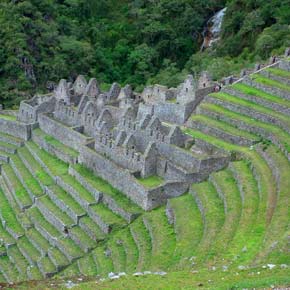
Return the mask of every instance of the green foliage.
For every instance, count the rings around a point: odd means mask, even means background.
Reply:
[[[127,83],[132,84],[137,91],[141,91],[146,84],[158,83],[169,86],[177,86],[188,73],[198,73],[202,70],[208,70],[216,80],[228,75],[237,72],[242,68],[267,57],[272,53],[279,54],[289,43],[289,16],[290,12],[288,0],[261,1],[237,0],[221,0],[215,1],[198,0],[122,1],[110,0],[106,1],[82,0],[31,0],[13,1],[3,0],[0,4],[0,102],[9,107],[16,107],[22,99],[29,98],[36,92],[45,92],[48,81],[58,82],[62,77],[72,81],[79,73],[89,77],[96,77],[107,89],[107,84],[117,81],[123,85]],[[202,41],[202,34],[206,21],[217,11],[226,6],[228,7],[222,29],[222,39],[211,52],[199,52]]]

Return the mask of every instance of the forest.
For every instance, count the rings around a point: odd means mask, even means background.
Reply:
[[[73,80],[79,73],[89,77],[96,77],[101,83],[104,89],[111,83],[115,81],[123,85],[130,82],[137,91],[141,91],[146,84],[157,83],[170,86],[176,86],[189,73],[196,75],[203,70],[208,70],[215,80],[236,72],[243,68],[266,59],[272,54],[281,54],[285,48],[290,45],[290,0],[130,0],[1,0],[0,5],[0,102],[7,107],[16,107],[22,99],[30,97],[37,92],[45,92],[62,78]],[[204,51],[200,49],[203,39],[203,30],[208,19],[216,12],[224,7],[228,7],[222,26],[221,39],[213,48]]]

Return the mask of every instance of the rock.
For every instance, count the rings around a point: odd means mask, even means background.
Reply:
[[[246,268],[246,266],[241,265],[237,267],[239,268],[237,269],[241,270],[245,270]]]
[[[125,276],[128,275],[124,272],[118,273],[118,274],[121,278],[121,276]]]
[[[268,268],[271,270],[275,267],[277,266],[273,264],[267,264]]]
[[[225,266],[222,266],[223,271],[227,271],[228,270],[228,266],[224,265]]]
[[[281,269],[285,269],[288,268],[287,264],[281,264],[280,267]]]
[[[111,255],[111,250],[110,249],[106,249],[104,252],[104,253],[106,257],[110,257]]]
[[[148,275],[153,273],[150,271],[144,271],[144,275]]]
[[[243,247],[242,252],[247,252],[247,247],[245,247],[247,246]],[[251,147],[252,147],[252,146],[251,145]]]
[[[68,289],[70,289],[76,286],[76,284],[74,283],[70,280],[65,283],[65,287]]]
[[[200,272],[196,270],[195,270],[190,272],[193,274],[196,274]]]
[[[141,272],[136,272],[132,275],[135,276],[142,276],[145,275]]]
[[[162,271],[158,271],[153,273],[156,275],[158,275],[163,276],[167,274],[167,272]]]

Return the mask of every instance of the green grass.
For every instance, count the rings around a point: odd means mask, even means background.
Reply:
[[[20,235],[24,232],[22,227],[18,221],[15,213],[11,207],[3,192],[1,188],[0,189],[0,211],[1,215],[4,219],[6,221],[6,225],[10,228],[16,233]]]
[[[0,265],[1,273],[3,270],[3,274],[5,273],[9,278],[10,281],[15,281],[15,282],[23,280],[25,277],[19,273],[14,264],[10,261],[8,256],[3,256],[1,257],[0,258]]]
[[[224,225],[225,219],[224,207],[223,202],[218,195],[213,185],[210,181],[206,181],[198,184],[192,184],[190,191],[194,196],[197,203],[199,202],[201,206],[200,210],[202,214],[204,223],[204,229],[202,238],[199,244],[195,249],[195,256],[197,257],[196,261],[204,261],[208,257],[209,259],[212,258],[212,253],[209,251],[214,241]]]
[[[96,247],[96,242],[95,242],[79,227],[74,227],[68,231],[75,236],[80,241],[84,248],[88,249],[92,249]]]
[[[26,185],[35,196],[41,196],[43,193],[43,191],[38,182],[32,175],[25,166],[22,161],[19,157],[18,155],[11,155],[10,157],[17,168],[24,181]]]
[[[150,232],[152,244],[151,261],[151,270],[163,270],[173,268],[179,260],[180,256],[175,253],[176,243],[174,228],[168,224],[167,218],[164,211],[164,207],[161,207],[152,211],[148,214],[144,215],[144,224],[148,224],[148,231]]]
[[[11,258],[20,270],[22,274],[23,273],[26,277],[27,268],[29,265],[27,261],[23,255],[22,255],[17,246],[11,246],[7,251],[8,256]]]
[[[19,180],[15,174],[12,168],[9,164],[4,164],[3,167],[2,167],[12,186],[14,190],[16,199],[24,206],[28,206],[32,205],[32,201],[28,193]]]
[[[79,270],[82,275],[91,276],[96,276],[98,272],[97,273],[97,268],[95,264],[94,260],[91,254],[90,254],[78,260],[78,266]]]
[[[238,83],[231,86],[232,88],[237,90],[248,95],[250,95],[267,100],[268,101],[282,105],[286,107],[290,108],[290,101],[284,99],[280,97],[273,95],[270,94],[258,89],[247,85],[242,83]]]
[[[160,186],[162,183],[163,185],[164,180],[163,178],[155,175],[156,176],[152,176],[145,178],[137,178],[138,182],[142,184],[144,186],[148,188],[154,188]]]
[[[264,114],[271,116],[290,126],[290,122],[289,117],[280,113],[278,113],[270,109],[257,104],[253,102],[238,98],[228,94],[219,92],[220,93],[214,93],[210,94],[210,96],[220,100],[224,101],[243,107],[249,108],[258,112]]]
[[[65,256],[58,248],[51,248],[49,251],[49,256],[51,260],[57,268],[58,267],[64,267],[68,265],[69,263],[68,259]]]
[[[41,264],[43,268],[46,273],[53,273],[57,270],[56,269],[54,265],[50,259],[46,256],[40,259],[39,264]]]
[[[17,150],[18,147],[16,145],[1,141],[0,140],[0,145],[2,148],[6,148],[12,150]]]
[[[126,223],[121,217],[115,214],[107,208],[104,204],[100,203],[95,205],[90,206],[90,209],[100,217],[106,224],[111,225],[115,227],[121,227],[125,225]]]
[[[73,157],[77,157],[78,156],[78,152],[75,150],[65,145],[58,140],[51,136],[46,134],[40,129],[39,128],[34,130],[33,129],[33,134],[34,134],[42,138],[49,144],[53,146],[59,150]]]
[[[47,166],[51,173],[55,176],[61,176],[68,173],[68,164],[65,163],[59,159],[45,151],[45,150],[40,148],[34,143],[30,141],[25,144],[32,150],[33,150],[42,161]]]
[[[5,244],[11,244],[16,243],[16,242],[12,236],[5,230],[1,222],[0,223],[0,240],[1,238],[0,245],[0,253],[2,248],[3,247],[5,251],[6,251],[4,247]]]
[[[126,254],[125,249],[122,244],[118,244],[117,241],[116,236],[113,237],[113,238],[108,241],[107,245],[111,252],[111,256],[114,267],[114,272],[120,272],[126,269]]]
[[[26,147],[23,147],[18,150],[18,154],[20,154],[22,158],[24,158],[28,164],[29,164],[33,171],[39,182],[46,186],[50,186],[50,185],[54,184],[54,182],[52,178],[47,174],[41,166],[34,158]]]
[[[103,240],[105,235],[101,230],[99,227],[90,217],[87,216],[80,218],[79,223],[80,227],[82,227],[82,226],[88,229],[93,235],[96,239],[97,240]]]
[[[275,87],[280,89],[285,90],[289,92],[290,90],[290,86],[284,83],[274,80],[271,79],[261,75],[255,75],[251,77],[253,78],[252,79],[257,82],[265,85]]]
[[[53,237],[58,238],[60,235],[60,233],[56,230],[57,229],[48,222],[46,220],[41,213],[38,208],[34,207],[31,207],[31,208],[27,210],[28,214],[28,215],[32,220],[36,222],[43,228]]]
[[[78,245],[75,244],[71,239],[67,238],[62,238],[58,240],[58,243],[62,245],[63,248],[64,246],[66,253],[68,253],[71,257],[75,258],[78,258],[82,256],[83,254],[83,252]]]
[[[137,270],[139,271],[146,270],[150,269],[151,262],[151,258],[152,244],[150,235],[143,222],[141,217],[137,219],[130,225],[130,230],[132,237],[133,237],[137,247],[139,256],[138,257],[138,261]]]
[[[75,179],[71,176],[67,174],[68,175],[64,175],[61,177],[64,182],[74,188],[81,198],[88,202],[88,203],[92,203],[96,202],[96,201],[92,194],[87,190]]]
[[[191,115],[191,120],[196,121],[217,129],[225,132],[232,135],[237,136],[243,137],[250,140],[257,141],[258,139],[258,137],[252,134],[245,131],[240,130],[232,126],[227,123],[220,121],[218,121],[209,117],[202,115],[193,115],[192,117]]]
[[[38,260],[40,256],[40,254],[37,249],[33,246],[27,238],[28,237],[21,237],[17,242],[18,247],[24,251],[31,259],[35,264]]]
[[[0,119],[2,119],[10,121],[16,121],[17,120],[16,116],[10,115],[0,114]]]
[[[42,236],[41,235],[35,228],[30,228],[26,233],[26,237],[30,240],[34,242],[39,248],[43,249],[44,252],[47,252],[50,247],[51,247],[48,241]]]
[[[92,251],[92,255],[96,264],[98,274],[104,277],[107,277],[108,273],[114,271],[114,266],[111,257],[109,257],[105,255],[105,250],[106,252],[107,248],[101,246]]]
[[[110,196],[122,207],[129,212],[135,213],[136,212],[140,212],[141,210],[139,207],[118,190],[114,188],[107,182],[101,178],[97,176],[90,170],[82,165],[78,164],[73,166],[74,169],[93,187],[99,191],[109,195]]]
[[[276,137],[284,146],[287,151],[290,152],[290,135],[278,127],[275,126],[270,124],[264,123],[255,119],[249,117],[229,110],[221,106],[213,104],[208,103],[204,103],[204,104],[199,105],[206,110],[211,111],[220,115],[223,117],[229,118],[235,120],[240,121],[249,125],[252,126],[260,127],[266,131],[275,135]],[[190,131],[188,128],[187,131],[190,135]]]
[[[267,68],[266,71],[268,71],[273,74],[278,76],[290,79],[290,72],[282,69],[276,68]]]
[[[178,269],[183,268],[190,263],[189,259],[195,254],[195,249],[202,237],[203,233],[203,223],[201,214],[195,201],[191,194],[187,194],[177,198],[171,199],[168,202],[170,206],[173,210],[175,218],[175,222],[174,227],[176,235],[176,253],[182,258],[179,266],[178,264]]]
[[[70,194],[65,191],[57,185],[54,185],[48,188],[55,194],[58,199],[68,206],[70,210],[72,210],[75,214],[80,216],[85,214],[85,212],[83,208],[72,198]]]
[[[72,226],[74,223],[70,217],[65,213],[60,210],[52,201],[49,197],[50,196],[44,196],[38,199],[41,201],[41,202],[46,208],[49,211],[65,225],[70,226]]]

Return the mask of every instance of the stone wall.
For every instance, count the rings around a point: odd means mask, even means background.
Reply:
[[[73,148],[78,151],[81,145],[85,144],[91,140],[93,139],[88,137],[76,131],[71,128],[64,125],[48,116],[44,114],[43,114],[39,116],[39,125],[41,129],[42,130],[46,133],[61,141],[64,144],[68,146]]]
[[[90,169],[94,171],[94,173],[110,183],[111,185],[127,195],[127,197],[136,203],[145,210],[150,210],[156,206],[161,204],[158,196],[154,192],[148,195],[148,191],[142,185],[138,183],[128,170],[122,168],[117,165],[110,160],[102,156],[86,146],[82,146],[80,150],[79,162],[83,164]],[[151,200],[155,198],[157,200]]]
[[[0,131],[14,136],[25,140],[29,140],[31,137],[31,126],[28,124],[21,123],[17,121],[9,120],[4,119],[0,118]]]

